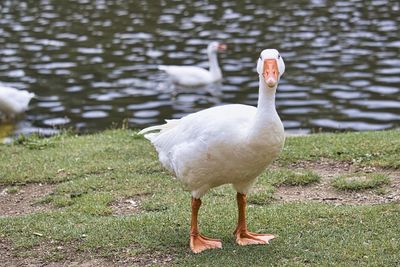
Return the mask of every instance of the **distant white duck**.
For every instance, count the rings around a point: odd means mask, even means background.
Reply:
[[[18,115],[24,112],[28,109],[28,105],[30,101],[35,95],[32,93],[25,90],[20,90],[13,88],[0,85],[0,112],[6,121],[15,119]]]
[[[225,184],[232,184],[237,192],[238,214],[238,223],[235,231],[236,241],[239,245],[266,244],[275,236],[268,234],[260,234],[252,233],[247,230],[245,215],[246,201],[246,195],[255,182],[257,177],[280,153],[284,144],[284,129],[275,107],[275,94],[279,80],[285,69],[284,61],[276,49],[265,49],[261,54],[257,64],[257,71],[259,75],[259,96],[257,108],[248,105],[234,104],[214,107],[197,112],[176,120],[167,120],[166,124],[143,129],[140,133],[145,135],[155,147],[158,153],[160,162],[180,180],[192,196],[192,211],[190,237],[190,248],[194,253],[213,248],[221,248],[222,244],[220,240],[208,238],[199,233],[197,222],[198,213],[201,203],[200,198],[210,189]]]
[[[166,72],[170,77],[173,82],[180,85],[190,87],[198,86],[210,84],[218,81],[222,79],[222,73],[218,63],[217,52],[226,50],[226,45],[215,41],[209,44],[207,48],[207,52],[209,60],[209,70],[204,69],[200,67],[192,66],[171,66],[161,65],[157,68]]]

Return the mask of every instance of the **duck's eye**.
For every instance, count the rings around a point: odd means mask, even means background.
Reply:
[[[262,61],[262,57],[260,55],[259,59]]]
[[[278,59],[282,58],[281,57],[279,53],[278,55]]]

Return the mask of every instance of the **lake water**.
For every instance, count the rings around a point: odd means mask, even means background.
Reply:
[[[17,125],[14,131],[26,133],[40,131],[47,135],[60,128],[71,128],[81,132],[94,132],[127,122],[130,128],[139,128],[163,122],[164,118],[177,118],[208,107],[229,103],[257,104],[258,78],[255,67],[260,51],[266,48],[277,48],[285,60],[286,70],[277,91],[277,108],[287,131],[304,133],[320,131],[355,130],[379,130],[400,127],[400,2],[396,0],[308,1],[193,1],[177,0],[173,1],[77,0],[62,1],[50,0],[2,0],[0,6],[0,80],[3,84],[34,92],[38,97],[32,101],[26,116]],[[168,64],[208,66],[205,48],[210,40],[218,40],[228,45],[228,50],[218,56],[224,77],[223,82],[212,87],[174,90],[165,74],[157,69],[158,64]]]

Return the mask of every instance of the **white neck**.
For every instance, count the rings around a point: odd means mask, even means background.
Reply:
[[[276,113],[275,104],[275,95],[277,87],[277,84],[276,86],[272,88],[268,88],[265,83],[264,79],[262,75],[259,75],[259,92],[258,103],[257,107],[258,113],[262,112],[262,115],[265,115],[266,111],[268,113]]]
[[[211,52],[208,54],[209,60],[209,62],[210,72],[214,81],[220,80],[222,77],[222,73],[218,63],[217,53],[215,52]]]
[[[252,129],[250,133],[250,137],[255,138],[258,136],[262,135],[269,131],[271,127],[275,127],[276,122],[281,124],[280,119],[276,110],[275,105],[275,94],[277,86],[273,88],[268,88],[265,83],[262,75],[260,75],[259,82],[259,95],[256,115],[254,119]]]

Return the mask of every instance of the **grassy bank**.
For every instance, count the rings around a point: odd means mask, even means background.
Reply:
[[[46,139],[34,138],[21,138],[11,145],[0,145],[0,199],[11,199],[15,196],[23,196],[29,190],[47,189],[29,202],[30,207],[16,216],[4,213],[0,218],[0,253],[7,256],[0,265],[13,263],[21,265],[30,262],[36,264],[78,261],[100,266],[115,265],[158,265],[162,264],[188,266],[241,266],[245,265],[264,266],[280,266],[307,265],[320,266],[345,265],[394,266],[400,264],[400,206],[394,201],[377,205],[339,205],[309,200],[292,202],[280,201],[274,197],[280,187],[306,188],[312,184],[320,184],[326,173],[315,168],[315,164],[326,162],[340,170],[342,165],[348,168],[339,175],[378,173],[384,176],[385,183],[373,183],[371,194],[387,194],[399,182],[400,156],[400,131],[394,131],[314,135],[288,138],[283,153],[271,169],[263,174],[249,199],[251,205],[248,210],[249,228],[257,232],[271,232],[279,237],[268,246],[237,247],[232,236],[236,220],[235,192],[228,186],[217,188],[204,197],[200,217],[200,228],[206,235],[223,239],[223,249],[203,252],[199,255],[190,254],[188,247],[188,236],[190,213],[190,194],[181,190],[178,182],[172,179],[159,165],[156,154],[149,143],[133,131],[116,130],[85,136],[61,135]],[[347,194],[346,186],[342,194]],[[8,205],[3,200],[0,205]]]

